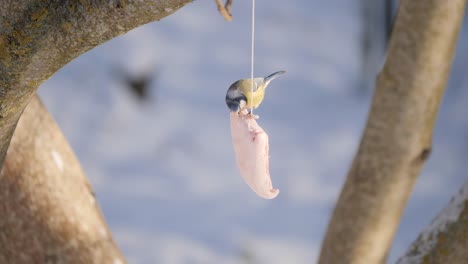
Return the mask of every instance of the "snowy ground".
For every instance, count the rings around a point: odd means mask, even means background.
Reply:
[[[228,111],[224,103],[225,91],[234,80],[250,76],[250,1],[234,1],[234,22],[226,23],[217,12],[214,1],[196,1],[162,21],[146,25],[96,48],[73,61],[41,86],[40,95],[71,143],[95,189],[103,211],[116,239],[130,263],[205,264],[231,263],[310,264],[316,259],[329,217],[358,143],[367,115],[371,94],[355,95],[360,76],[360,15],[355,3],[343,0],[325,1],[296,0],[292,5],[284,0],[257,1],[256,40],[256,75],[266,75],[277,70],[288,70],[287,74],[272,82],[264,104],[256,113],[261,116],[260,124],[270,135],[270,169],[274,186],[282,191],[275,200],[264,200],[256,196],[238,175],[230,139]],[[467,177],[463,155],[468,147],[468,122],[466,118],[468,98],[468,78],[464,72],[468,54],[468,34],[464,28],[448,91],[438,120],[432,155],[417,184],[404,216],[390,256],[390,263],[394,262],[419,232],[446,203]],[[157,72],[149,103],[142,105],[126,90],[115,74],[120,66],[135,74],[144,71]]]

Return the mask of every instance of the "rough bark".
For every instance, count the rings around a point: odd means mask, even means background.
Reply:
[[[435,264],[458,263],[466,263],[468,259],[468,182],[466,182],[460,191],[454,196],[450,202],[439,214],[432,222],[429,226],[425,228],[403,257],[399,259],[398,264],[411,264],[430,263]]]
[[[438,109],[446,84],[466,3],[466,0],[453,0],[447,1],[431,0],[423,1],[401,0],[385,64],[376,81],[376,88],[365,130],[358,150],[328,227],[323,243],[319,262],[323,264],[346,263],[384,263],[405,205],[422,166],[431,152],[432,133]]]
[[[0,177],[0,263],[121,263],[125,262],[113,240],[96,202],[94,195],[76,157],[60,130],[36,96],[34,96],[21,117],[11,142]]]
[[[6,158],[7,150],[21,114],[41,83],[70,61],[86,51],[108,40],[143,24],[164,18],[192,0],[3,0],[0,3],[0,164],[3,168],[0,179],[0,263],[125,263],[123,258],[113,241],[78,162],[54,122],[36,99],[31,102],[20,121]]]
[[[192,0],[34,0],[1,0],[0,5],[0,168],[4,160],[7,148],[18,119],[27,103],[39,85],[59,69],[79,55],[92,48],[112,38],[122,34],[136,27],[152,21],[159,20],[172,13]]]

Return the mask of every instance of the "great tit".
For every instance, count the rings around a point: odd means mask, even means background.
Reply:
[[[238,113],[243,110],[249,108],[253,107],[255,109],[261,104],[264,98],[266,88],[271,81],[277,77],[285,73],[287,71],[278,71],[266,77],[259,77],[253,79],[254,83],[253,91],[253,99],[252,101],[251,84],[251,79],[242,79],[235,82],[231,85],[227,91],[225,101],[230,111]]]

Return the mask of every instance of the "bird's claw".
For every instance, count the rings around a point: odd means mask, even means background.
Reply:
[[[239,117],[244,117],[251,118],[256,120],[260,118],[259,117],[258,115],[255,115],[250,112],[249,113],[246,109],[242,109],[244,110],[238,112]]]
[[[256,120],[260,118],[259,117],[258,115],[255,115],[251,113],[249,113],[248,116]]]
[[[259,117],[258,115],[255,115],[250,112],[246,113],[248,114],[245,114],[246,117],[251,118],[256,120],[260,118]]]

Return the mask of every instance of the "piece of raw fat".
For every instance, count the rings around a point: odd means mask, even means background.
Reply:
[[[258,125],[254,117],[247,115],[231,113],[230,118],[232,139],[236,158],[236,162],[242,177],[254,192],[261,197],[267,199],[274,199],[279,193],[279,189],[273,189],[269,171],[269,149],[268,136],[264,130]]]

